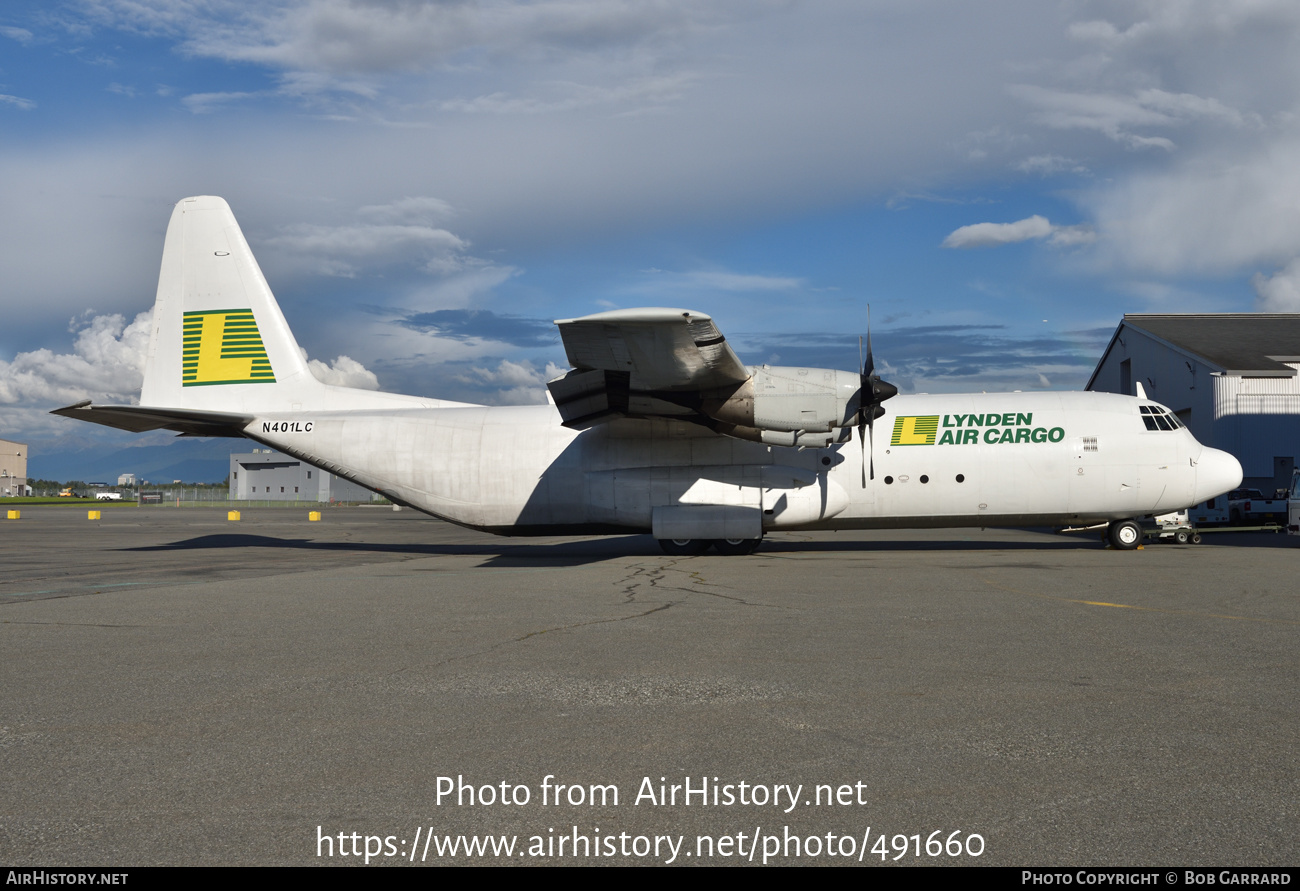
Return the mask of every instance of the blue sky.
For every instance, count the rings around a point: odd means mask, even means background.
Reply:
[[[170,206],[188,194],[220,194],[230,202],[301,343],[328,380],[489,403],[540,401],[544,380],[565,366],[551,321],[620,306],[674,305],[711,313],[745,361],[854,368],[870,302],[878,366],[905,392],[1080,388],[1123,312],[1300,311],[1300,6],[1281,0],[1005,0],[983,4],[889,0],[548,0],[421,3],[414,0],[75,0],[0,6],[0,436],[47,445],[112,436],[46,413],[81,398],[126,402],[137,396],[146,328]]]

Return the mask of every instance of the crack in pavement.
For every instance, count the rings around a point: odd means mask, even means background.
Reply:
[[[626,616],[598,619],[534,631],[513,639],[515,643],[532,637],[547,633],[592,625],[626,621],[647,616],[668,609],[675,604],[669,602],[650,609],[644,612]]]
[[[644,617],[669,609],[675,603],[667,602],[635,614],[595,619],[535,630],[516,637],[501,641],[473,652],[460,654],[435,662],[426,664],[427,668],[436,668],[489,653],[513,643],[522,642],[530,638],[553,632],[580,628],[587,626],[627,621]],[[418,667],[413,665],[401,669],[392,674],[398,675]]]
[[[141,628],[164,627],[155,625],[125,624],[91,623],[10,620],[0,620],[0,624],[9,625],[45,625],[75,627],[125,628]]]
[[[647,581],[651,589],[667,591],[679,591],[686,595],[699,594],[731,601],[740,605],[801,611],[799,607],[751,601],[739,595],[726,594],[719,590],[706,590],[710,588],[736,590],[730,586],[708,580],[703,577],[701,569],[679,568],[678,564],[683,560],[693,560],[689,557],[681,557],[652,565],[642,564],[632,564],[633,572],[614,583],[623,585],[624,604],[637,602],[636,589],[640,587],[643,579]],[[689,585],[665,584],[669,572],[685,573],[690,580]]]

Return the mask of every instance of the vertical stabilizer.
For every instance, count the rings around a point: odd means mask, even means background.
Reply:
[[[141,398],[142,405],[235,412],[306,406],[319,402],[326,388],[314,378],[227,203],[221,197],[202,196],[183,199],[175,206],[166,235]]]

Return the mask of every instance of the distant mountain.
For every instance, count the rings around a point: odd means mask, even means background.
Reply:
[[[225,438],[177,438],[164,445],[145,445],[106,450],[103,445],[44,452],[35,445],[29,449],[28,479],[100,481],[115,484],[120,474],[135,473],[137,480],[169,484],[174,480],[193,483],[219,483],[229,475],[229,454],[249,451],[255,444],[243,439]]]

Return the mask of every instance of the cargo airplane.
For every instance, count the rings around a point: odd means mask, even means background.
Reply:
[[[708,314],[665,308],[617,310],[557,322],[572,370],[549,383],[549,405],[491,407],[327,385],[314,378],[225,200],[203,195],[178,202],[167,229],[140,405],[71,405],[54,413],[136,432],[167,428],[185,435],[246,437],[373,490],[394,502],[460,525],[503,535],[652,533],[670,555],[751,553],[769,530],[1100,525],[1116,549],[1133,549],[1143,540],[1137,517],[1188,507],[1239,486],[1243,470],[1232,455],[1200,445],[1170,410],[1144,397],[1090,392],[903,395],[876,374],[869,343],[862,371],[743,365]]]

